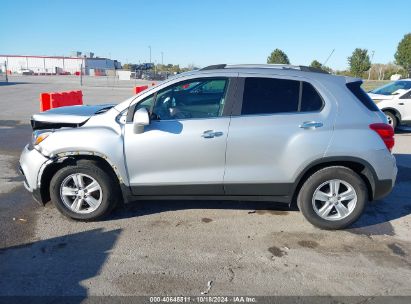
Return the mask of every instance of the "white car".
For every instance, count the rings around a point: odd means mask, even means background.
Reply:
[[[403,79],[385,85],[368,92],[369,95],[377,105],[379,109],[385,113],[388,119],[389,124],[395,129],[398,125],[405,124],[411,124],[411,79]]]
[[[17,74],[22,75],[33,75],[34,73],[32,70],[28,69],[20,69],[22,70],[18,70],[17,73]]]

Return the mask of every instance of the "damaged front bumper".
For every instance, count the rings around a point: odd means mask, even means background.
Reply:
[[[43,205],[41,194],[39,177],[42,170],[45,164],[49,159],[40,153],[40,152],[28,145],[26,145],[22,152],[19,163],[19,169],[20,173],[24,176],[24,185],[27,190],[32,193],[33,197],[39,204]]]

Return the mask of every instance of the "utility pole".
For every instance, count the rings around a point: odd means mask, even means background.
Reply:
[[[83,76],[82,78],[83,70],[83,63],[81,63],[80,70],[80,86],[84,85],[83,84]]]
[[[161,52],[161,61],[162,65],[164,65],[163,58],[164,52]]]
[[[6,83],[8,83],[8,72],[7,61],[5,61],[4,65],[5,63],[5,75]]]
[[[148,46],[149,50],[149,59],[150,59],[149,63],[151,63],[152,62],[151,57],[151,53],[152,51],[151,46]]]
[[[370,67],[368,75],[368,80],[370,80],[371,73],[372,67],[372,61],[375,53],[374,49],[371,54],[371,58],[370,63],[371,64]]]

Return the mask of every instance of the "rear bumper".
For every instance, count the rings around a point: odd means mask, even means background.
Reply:
[[[392,190],[394,186],[395,182],[395,180],[379,180],[375,182],[375,186],[373,199],[376,200],[382,199],[383,198],[389,194]]]
[[[395,184],[397,176],[398,170],[396,164],[396,160],[394,155],[390,153],[387,149],[378,149],[380,150],[369,151],[366,156],[366,159],[374,170],[374,174],[370,180],[372,188],[372,200],[378,200],[383,198],[389,194],[392,190]]]
[[[390,161],[387,165],[385,171],[385,176],[389,177],[390,178],[380,179],[376,179],[374,183],[374,192],[373,199],[376,200],[381,199],[388,195],[392,190],[394,187],[396,181],[398,170],[395,157],[391,154],[390,155]]]

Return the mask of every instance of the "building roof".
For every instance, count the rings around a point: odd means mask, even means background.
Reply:
[[[40,58],[59,59],[87,59],[106,60],[115,60],[111,59],[99,57],[92,57],[94,58],[86,57],[81,57],[83,56],[78,57],[60,56],[46,56],[28,55],[6,55],[0,54],[0,57],[12,57],[31,58]]]

